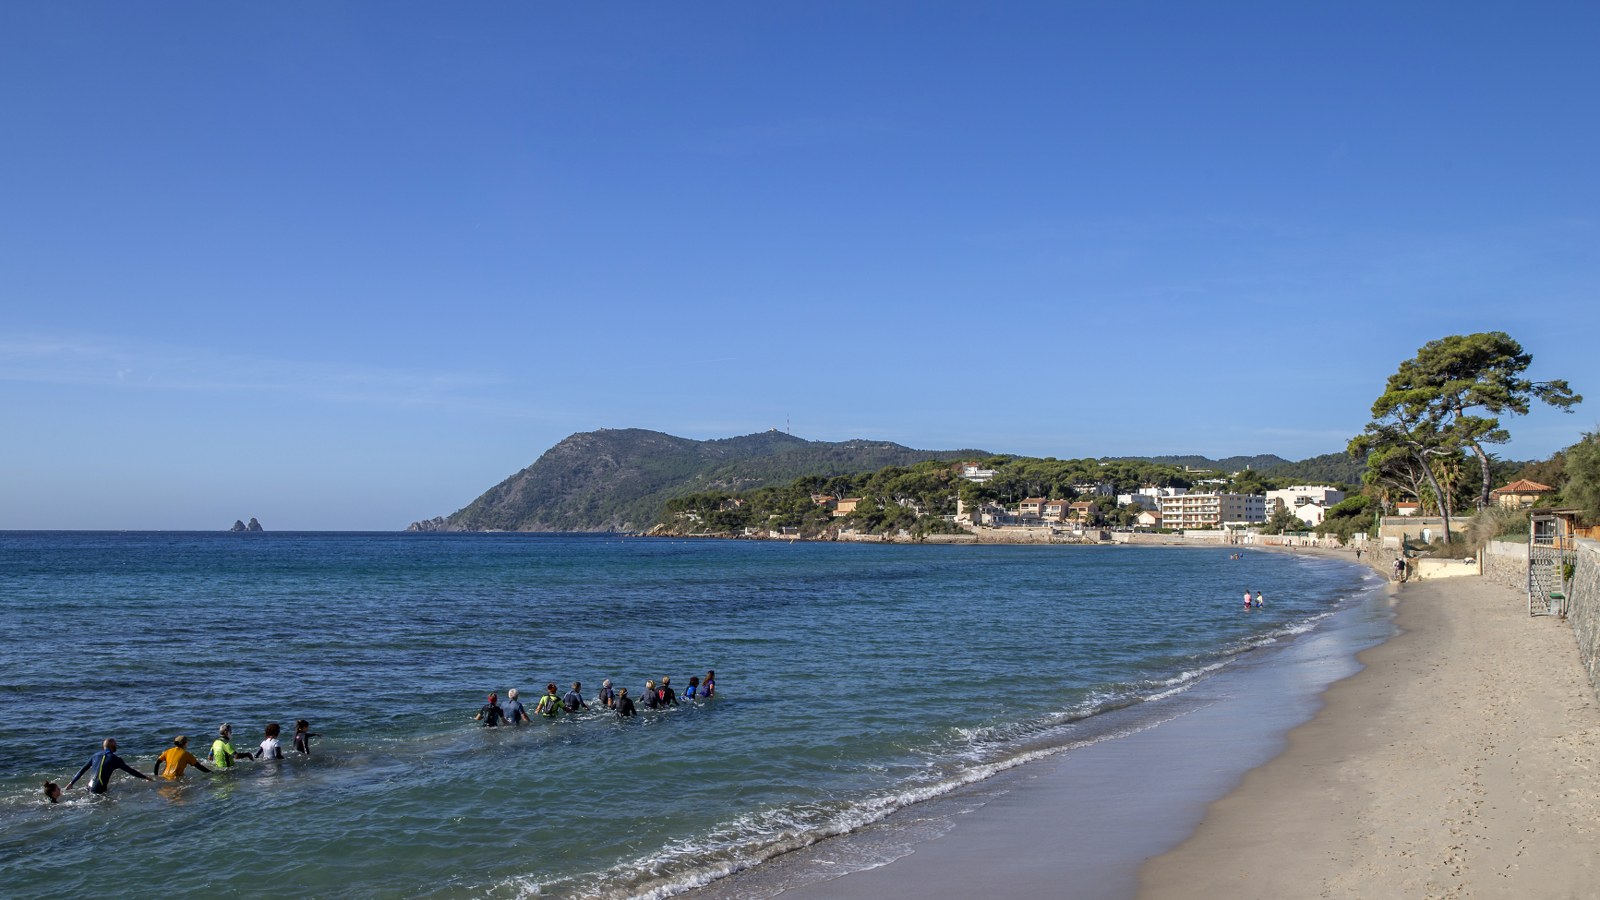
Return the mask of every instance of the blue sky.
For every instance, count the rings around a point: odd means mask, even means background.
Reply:
[[[1509,457],[1544,457],[1600,422],[1597,181],[1600,6],[1352,3],[520,3],[10,4],[0,7],[0,400],[0,528],[218,528],[255,515],[270,529],[390,529],[459,508],[572,432],[631,426],[708,439],[786,426],[801,437],[1058,456],[1274,453],[1296,459],[1341,449],[1400,360],[1445,334],[1505,329],[1535,355],[1534,377],[1563,377],[1594,399],[1574,415],[1538,414],[1513,422]]]

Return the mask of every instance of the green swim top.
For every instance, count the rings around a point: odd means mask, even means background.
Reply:
[[[225,768],[234,765],[234,752],[233,745],[219,737],[213,744],[211,750],[211,759],[217,766]]]

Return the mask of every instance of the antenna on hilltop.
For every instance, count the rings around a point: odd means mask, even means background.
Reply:
[[[790,415],[786,414],[786,434],[792,437],[792,427]]]

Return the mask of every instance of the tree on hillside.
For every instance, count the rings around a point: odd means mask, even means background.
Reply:
[[[1413,359],[1403,361],[1372,408],[1374,420],[1407,419],[1426,424],[1454,445],[1470,451],[1477,457],[1481,475],[1477,507],[1487,507],[1492,486],[1491,461],[1484,445],[1508,442],[1510,434],[1502,427],[1499,416],[1527,414],[1535,400],[1568,411],[1583,398],[1573,392],[1565,380],[1533,381],[1523,376],[1533,358],[1508,334],[1497,331],[1447,337],[1424,345]]]
[[[1581,508],[1586,519],[1592,522],[1600,520],[1600,432],[1585,434],[1584,440],[1565,451],[1566,460],[1565,473],[1567,481],[1563,493],[1563,499],[1570,505]]]

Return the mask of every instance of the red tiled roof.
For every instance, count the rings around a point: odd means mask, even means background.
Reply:
[[[1518,493],[1516,494],[1547,492],[1554,490],[1552,487],[1525,479],[1521,479],[1491,491],[1492,494],[1509,493]]]

